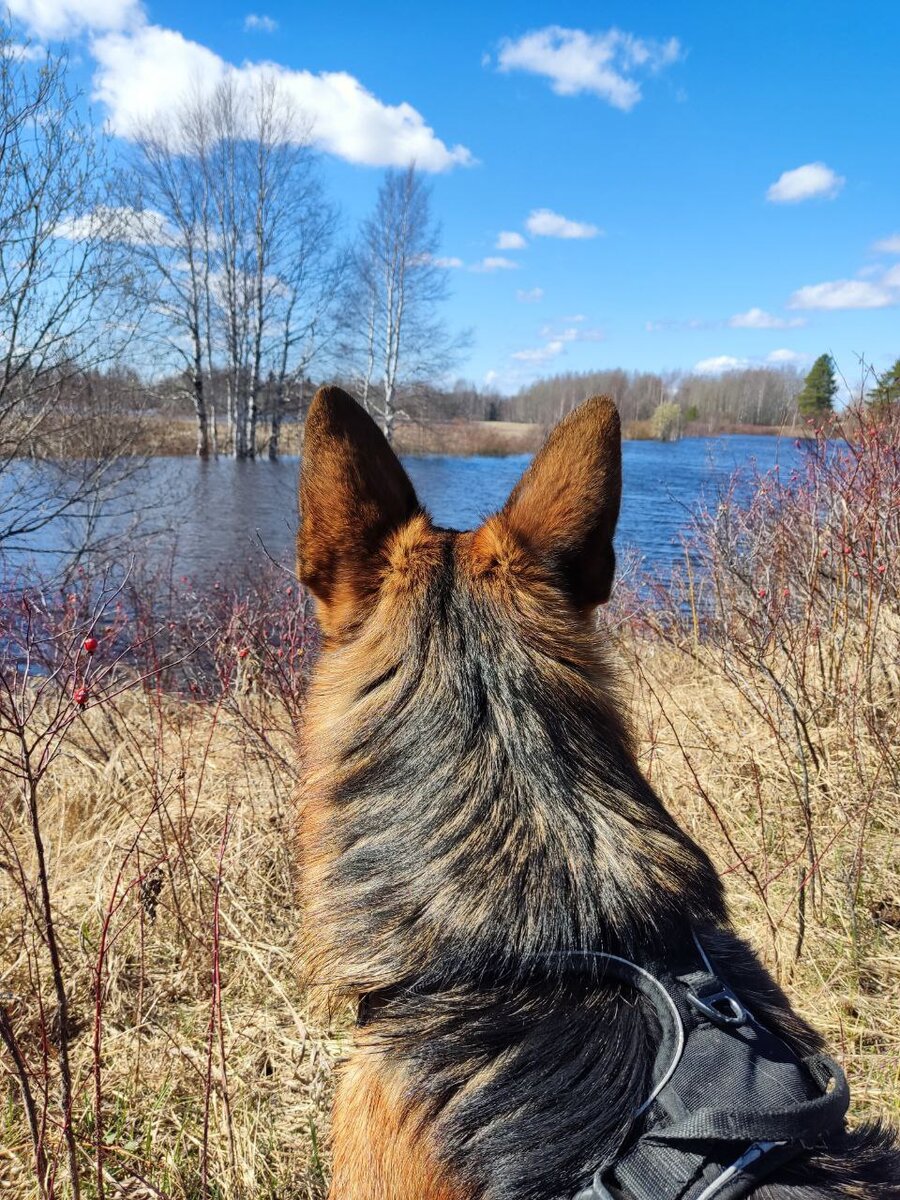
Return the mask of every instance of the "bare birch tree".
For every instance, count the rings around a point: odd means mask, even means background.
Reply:
[[[215,401],[213,381],[224,381],[226,416],[231,452],[238,458],[256,457],[261,420],[269,416],[268,456],[277,458],[282,418],[288,393],[329,339],[342,262],[335,248],[337,213],[323,194],[308,121],[290,102],[276,76],[262,71],[250,85],[227,76],[211,94],[194,96],[170,119],[143,130],[136,142],[136,167],[128,206],[121,208],[138,231],[129,239],[154,291],[154,310],[176,355],[182,359],[198,424],[198,453],[205,456],[215,441]]]
[[[102,141],[79,115],[76,95],[68,88],[66,57],[49,53],[38,63],[0,27],[0,492],[0,549],[13,550],[62,517],[82,516],[108,494],[128,469],[130,426],[110,424],[107,411],[97,440],[86,436],[97,423],[89,397],[73,401],[79,378],[113,364],[132,334],[129,312],[113,303],[113,281],[123,266],[97,215],[104,211],[106,170]],[[58,454],[66,445],[91,448],[91,452]]]
[[[403,171],[388,170],[379,191],[374,211],[363,224],[353,258],[348,316],[353,356],[357,364],[361,400],[379,421],[389,441],[393,436],[401,388],[435,379],[451,368],[465,339],[451,337],[438,311],[448,294],[447,274],[436,259],[441,234],[430,212],[431,192],[413,165]]]
[[[284,404],[289,388],[306,371],[333,331],[331,318],[343,263],[335,248],[337,214],[322,190],[309,120],[294,106],[274,75],[262,73],[247,90],[226,79],[213,98],[214,151],[205,168],[217,214],[222,248],[219,297],[239,456],[255,458],[264,391],[268,396],[270,412],[269,458],[277,457]]]
[[[215,396],[209,384],[214,361],[211,310],[211,277],[215,239],[207,178],[196,166],[208,149],[210,134],[208,114],[201,103],[187,104],[175,117],[138,131],[132,165],[120,184],[121,206],[111,211],[109,236],[129,245],[135,266],[130,282],[144,300],[147,314],[143,331],[146,339],[157,334],[180,362],[197,425],[196,454],[203,459],[216,456],[218,448]]]

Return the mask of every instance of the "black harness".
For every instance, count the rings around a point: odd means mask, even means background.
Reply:
[[[602,954],[610,974],[628,981],[652,1003],[662,1030],[651,1095],[635,1113],[632,1127],[574,1200],[734,1200],[747,1195],[776,1168],[809,1150],[823,1135],[841,1128],[850,1101],[846,1077],[838,1064],[822,1053],[800,1058],[783,1041],[758,1022],[733,991],[717,975],[701,943],[695,938],[697,959],[678,970],[663,966],[656,974],[616,956]]]
[[[635,1112],[630,1126],[575,1200],[740,1200],[779,1166],[802,1155],[825,1135],[841,1128],[849,1103],[849,1090],[842,1067],[822,1053],[802,1058],[755,1019],[731,988],[718,977],[701,943],[695,936],[696,955],[678,967],[661,965],[653,971],[615,955],[598,953],[564,955],[604,960],[604,973],[629,983],[652,1004],[661,1030],[651,1095]],[[361,997],[357,1024],[366,1026],[404,988],[391,988]]]

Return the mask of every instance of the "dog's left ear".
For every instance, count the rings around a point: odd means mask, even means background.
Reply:
[[[621,492],[621,439],[619,413],[609,397],[592,397],[572,412],[554,429],[511,494],[509,500],[497,518],[522,548],[552,573],[578,609],[588,609],[609,600],[615,569],[613,538],[619,512]]]
[[[421,509],[410,480],[379,428],[365,410],[340,388],[328,386],[317,391],[306,419],[300,481],[300,526],[298,536],[298,573],[302,583],[317,597],[319,621],[327,633],[336,632],[371,601],[379,589],[385,571],[385,547],[390,537]]]

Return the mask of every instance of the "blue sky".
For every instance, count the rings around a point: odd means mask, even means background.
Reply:
[[[12,0],[12,11],[38,42],[68,37],[97,111],[125,138],[133,116],[172,102],[190,82],[265,61],[279,64],[300,100],[313,110],[329,186],[342,207],[348,234],[371,205],[385,165],[415,158],[430,170],[453,296],[446,313],[452,326],[473,328],[473,346],[459,373],[509,391],[540,374],[611,366],[718,370],[746,362],[808,362],[825,350],[854,378],[860,353],[882,369],[900,355],[900,166],[896,128],[900,105],[900,3],[884,0],[854,7],[845,0],[603,4],[291,4],[267,1],[180,4],[159,0]]]

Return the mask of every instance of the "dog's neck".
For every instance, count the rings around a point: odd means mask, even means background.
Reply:
[[[639,959],[659,958],[675,937],[688,937],[691,924],[715,925],[724,919],[721,885],[708,859],[672,820],[636,765],[625,723],[619,718],[609,667],[595,646],[549,660],[544,648],[523,647],[520,641],[484,645],[480,661],[467,649],[465,673],[451,668],[461,660],[446,643],[448,626],[456,640],[473,636],[462,614],[444,612],[443,644],[436,648],[427,628],[417,631],[403,660],[386,662],[376,642],[353,646],[354,661],[368,663],[367,678],[349,685],[343,650],[325,654],[311,695],[307,743],[308,773],[303,893],[306,916],[306,956],[312,979],[352,993],[417,982],[424,986],[528,973],[573,951],[608,950]]]

